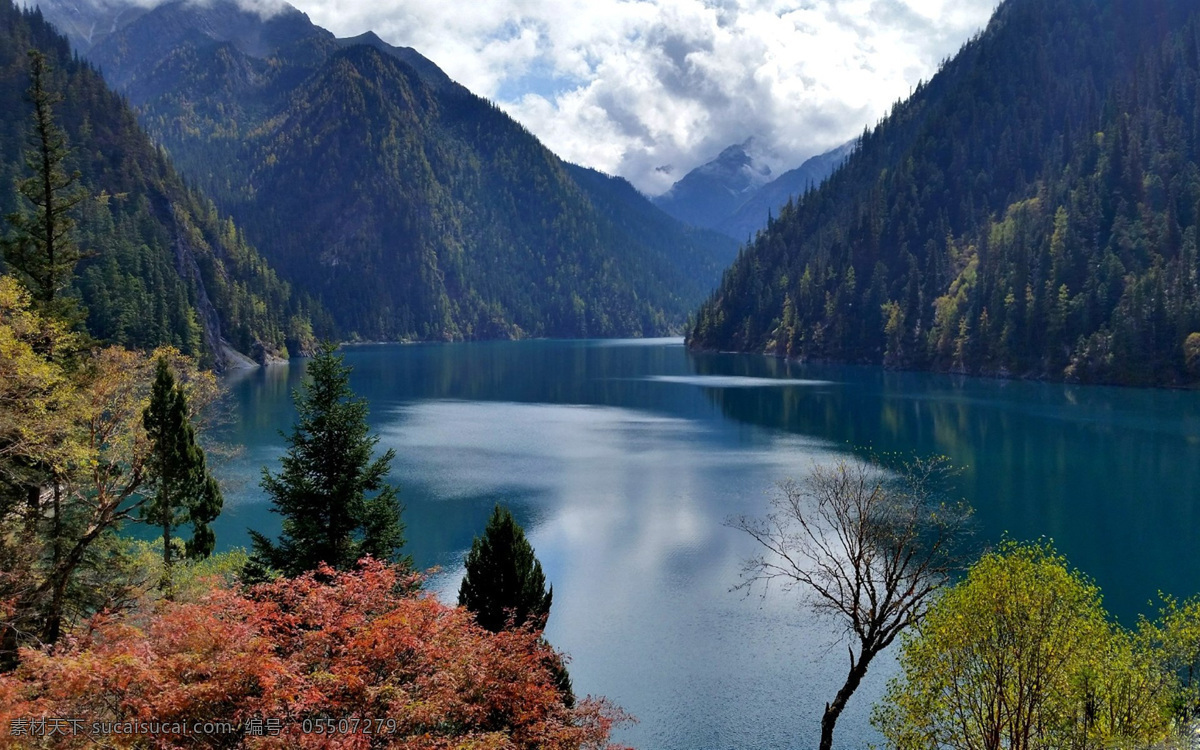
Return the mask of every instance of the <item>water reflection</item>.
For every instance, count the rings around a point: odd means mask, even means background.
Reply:
[[[790,378],[776,378],[733,376],[705,375],[701,376],[653,376],[645,379],[655,382],[688,384],[709,388],[737,388],[811,386],[823,386],[832,385],[832,381],[814,380],[805,380]]]
[[[643,748],[794,748],[814,744],[822,705],[839,685],[845,668],[844,648],[831,648],[830,623],[813,622],[793,597],[744,598],[730,591],[751,542],[721,524],[730,514],[762,514],[773,482],[860,448],[945,453],[966,469],[957,488],[978,507],[980,538],[1053,536],[1074,563],[1098,579],[1110,607],[1129,618],[1159,588],[1185,595],[1200,587],[1199,553],[1191,543],[1200,489],[1200,405],[1196,394],[966,380],[850,367],[804,366],[763,357],[687,354],[677,342],[532,342],[356,347],[347,351],[354,390],[370,400],[373,428],[398,455],[393,478],[402,488],[410,551],[420,566],[442,566],[431,585],[452,600],[461,572],[461,558],[496,501],[508,504],[527,529],[556,592],[548,637],[572,655],[576,689],[611,696],[643,721],[620,738]],[[217,531],[221,545],[245,544],[245,526],[276,534],[279,522],[256,487],[262,465],[274,467],[295,414],[289,397],[304,372],[300,361],[245,375],[231,386],[232,405],[242,418],[225,436],[245,446],[244,453],[221,468],[231,492]],[[843,719],[843,747],[861,747],[873,739],[866,717],[892,665],[876,665]]]
[[[1200,513],[1200,394],[1190,392],[1084,387],[888,372],[879,369],[796,364],[761,358],[702,355],[693,360],[698,373],[836,379],[839,384],[824,390],[774,389],[751,393],[712,389],[703,392],[727,416],[738,421],[806,435],[819,435],[848,448],[946,454],[965,471],[956,484],[976,508],[982,535],[991,542],[1006,533],[1020,539],[1050,536],[1073,563],[1098,580],[1110,611],[1131,622],[1159,589],[1182,595],[1194,593],[1200,583],[1200,548],[1186,530],[1196,528]]]

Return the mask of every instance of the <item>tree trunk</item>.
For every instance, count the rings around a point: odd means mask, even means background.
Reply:
[[[65,608],[67,578],[64,576],[55,582],[53,587],[50,606],[43,629],[42,638],[43,645],[49,646],[55,644],[61,636],[63,615]]]
[[[37,484],[27,486],[27,505],[25,525],[25,541],[31,545],[36,536],[42,516],[41,498],[42,486]]]
[[[65,602],[66,578],[59,576],[55,581],[51,594],[50,607],[46,614],[46,619],[42,633],[42,642],[46,645],[53,645],[61,635],[61,626]],[[64,526],[62,520],[62,503],[61,484],[56,477],[54,481],[52,500],[53,521],[52,528],[52,576],[58,576],[64,561]]]
[[[63,556],[63,549],[64,527],[62,520],[62,507],[61,484],[56,475],[54,479],[53,492],[53,521],[52,532],[53,536],[52,555],[52,569],[57,570],[61,564]]]
[[[18,650],[19,646],[16,628],[10,624],[0,625],[0,675],[15,670],[18,664]]]
[[[833,702],[827,703],[825,711],[822,717],[821,728],[820,750],[833,750],[833,734],[836,723],[850,697],[858,687],[866,673],[870,662],[876,652],[865,650],[857,662],[851,650],[851,668],[843,686],[838,692]]]
[[[172,563],[170,552],[170,528],[168,524],[164,522],[162,527],[163,533],[163,540],[164,550],[163,554],[164,574],[168,572]]]
[[[172,522],[174,513],[166,478],[160,480],[163,485],[160,490],[161,505],[160,510],[162,514],[161,518],[163,547],[163,569],[159,587],[168,601],[173,600],[174,596],[173,587],[173,565],[171,541]]]

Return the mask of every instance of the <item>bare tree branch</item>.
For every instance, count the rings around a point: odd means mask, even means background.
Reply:
[[[904,629],[920,621],[935,593],[961,565],[960,544],[966,535],[971,512],[967,504],[940,501],[940,486],[952,470],[945,456],[932,459],[910,459],[889,471],[878,461],[843,460],[831,466],[815,464],[803,483],[788,479],[779,483],[770,501],[771,511],[765,518],[736,517],[726,523],[749,534],[762,548],[762,553],[744,562],[741,582],[733,588],[747,591],[762,584],[764,597],[770,584],[777,582],[784,591],[802,588],[808,608],[838,621],[850,642],[850,670],[845,683],[823,715],[820,750],[830,750],[835,723],[875,656],[887,648]]]

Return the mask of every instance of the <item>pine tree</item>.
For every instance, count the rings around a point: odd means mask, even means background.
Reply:
[[[261,485],[271,499],[274,511],[283,515],[283,533],[277,543],[252,530],[253,553],[245,574],[248,579],[260,579],[270,568],[290,577],[315,569],[323,562],[340,571],[352,568],[364,555],[387,561],[395,561],[405,538],[396,488],[385,481],[396,453],[390,449],[372,460],[378,437],[369,435],[366,401],[355,397],[349,386],[349,368],[327,343],[310,363],[305,391],[293,394],[300,417],[287,441],[289,447],[277,475],[264,468]]]
[[[475,539],[465,559],[466,574],[460,586],[458,604],[475,614],[478,624],[492,632],[529,625],[540,631],[544,629],[551,605],[553,593],[552,587],[547,589],[542,568],[521,527],[506,508],[496,505],[483,535]]]
[[[26,167],[33,175],[18,181],[18,192],[32,205],[6,217],[15,231],[4,243],[4,257],[29,289],[40,313],[75,324],[83,318],[76,301],[61,295],[71,282],[76,264],[88,255],[80,250],[74,236],[75,223],[70,214],[87,196],[77,171],[67,173],[65,163],[71,154],[64,131],[54,121],[53,107],[64,98],[47,87],[50,71],[44,56],[39,51],[31,50],[29,56],[31,83],[28,96],[33,105],[33,124],[29,147],[25,154]]]
[[[54,121],[53,108],[63,97],[48,88],[50,71],[43,55],[34,49],[28,55],[31,84],[27,95],[33,106],[33,125],[24,158],[30,176],[17,181],[17,191],[24,200],[18,210],[5,218],[12,229],[0,242],[4,260],[30,294],[34,311],[47,320],[57,320],[71,327],[82,321],[82,312],[75,300],[62,297],[61,292],[72,282],[75,265],[84,256],[74,239],[71,212],[88,195],[79,183],[79,172],[67,174],[64,164],[70,154],[65,135]],[[50,511],[51,565],[56,568],[62,562],[67,545],[63,506],[64,479],[59,469],[31,459],[22,469],[26,511],[32,519]],[[48,337],[33,344],[36,351],[58,361],[64,361],[78,352],[79,338]],[[57,638],[63,592],[57,590],[52,608],[55,614],[48,618],[48,641]],[[41,494],[44,486],[50,487],[50,508],[42,509]]]
[[[539,633],[545,629],[553,596],[553,587],[547,588],[543,571],[522,528],[507,509],[496,505],[482,537],[476,537],[465,560],[466,573],[460,587],[458,604],[473,613],[480,626],[492,632],[513,628],[531,627]],[[561,657],[548,660],[546,667],[551,673],[566,705],[573,706],[575,700],[570,676]]]
[[[169,588],[171,571],[174,561],[173,533],[180,526],[189,522],[193,527],[193,537],[185,543],[185,557],[202,558],[211,555],[215,545],[215,536],[209,525],[219,514],[224,503],[218,484],[207,470],[204,452],[197,444],[184,390],[175,380],[166,357],[159,357],[150,402],[143,412],[143,424],[152,445],[152,453],[148,468],[155,490],[142,510],[143,520],[161,528],[163,541],[164,587]]]

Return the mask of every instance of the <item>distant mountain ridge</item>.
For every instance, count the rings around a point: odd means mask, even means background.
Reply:
[[[129,22],[137,16],[147,12],[148,8],[121,0],[59,0],[50,11],[52,17],[48,18],[62,35],[67,37],[73,49],[84,54],[110,34]],[[33,7],[39,4],[30,2]]]
[[[355,37],[337,39],[337,43],[343,47],[349,47],[357,45],[366,45],[397,58],[416,70],[423,80],[436,88],[445,88],[458,85],[443,71],[434,63],[412,48],[408,47],[399,47],[386,43],[372,31],[368,31]]]
[[[692,230],[617,186],[568,167],[496,107],[468,92],[415,50],[388,45],[372,33],[341,41],[289,5],[264,18],[225,0],[197,4],[171,0],[135,18],[94,45],[87,54],[136,106],[145,127],[167,148],[183,173],[212,195],[285,278],[322,301],[343,336],[371,339],[444,339],[543,336],[650,335],[680,330],[688,311],[713,287],[737,246],[717,233]]]
[[[755,151],[755,140],[751,138],[744,142],[727,147],[714,159],[690,171],[666,192],[653,198],[652,202],[677,219],[698,227],[715,228],[721,219],[731,214],[760,188],[772,179],[772,170]]]
[[[784,172],[756,190],[732,212],[710,228],[742,241],[750,240],[759,231],[766,228],[769,216],[778,216],[782,208],[791,200],[797,198],[810,189],[817,189],[848,158],[857,145],[857,139],[829,151],[809,158],[798,167]]]
[[[796,168],[775,176],[753,139],[741,143],[729,146],[714,159],[692,170],[664,193],[651,199],[658,206],[676,218],[693,226],[711,229],[739,241],[753,238],[754,234],[767,226],[769,215],[775,215],[790,200],[811,187],[817,187],[842,163],[855,147],[854,141],[809,159]]]

